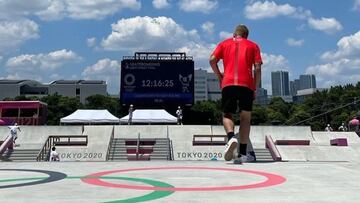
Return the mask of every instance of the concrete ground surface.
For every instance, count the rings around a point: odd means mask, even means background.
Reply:
[[[216,203],[247,202],[252,203],[277,202],[360,202],[360,162],[293,162],[245,163],[241,165],[235,165],[231,162],[219,161],[126,161],[122,162],[0,162],[0,202],[59,202],[63,203],[88,202],[143,202]]]

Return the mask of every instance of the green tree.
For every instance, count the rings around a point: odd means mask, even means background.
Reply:
[[[86,98],[87,104],[86,102],[85,108],[90,109],[107,109],[109,112],[118,117],[122,116],[120,112],[121,110],[119,99],[110,97],[111,96],[97,95],[93,95]]]
[[[78,99],[74,98],[66,97],[61,96],[57,94],[53,94],[55,95],[52,95],[41,98],[41,101],[47,103],[48,107],[48,125],[59,125],[60,123],[60,119],[72,113],[78,109],[84,108],[83,107],[83,106]]]
[[[185,111],[184,114],[184,123],[193,124],[219,124],[219,123],[221,119],[221,111],[219,107],[217,102],[211,101],[198,101],[193,105],[189,111]]]
[[[268,117],[266,111],[266,107],[263,107],[259,105],[254,105],[253,107],[251,123],[253,125],[259,125],[267,123]]]

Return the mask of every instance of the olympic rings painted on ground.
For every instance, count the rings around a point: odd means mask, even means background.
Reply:
[[[141,202],[154,200],[162,198],[172,194],[175,191],[155,191],[145,195],[127,199],[121,200],[115,200],[107,202],[105,203],[120,203],[124,202],[129,203]],[[163,182],[147,179],[136,178],[124,177],[112,177],[106,176],[108,177],[100,177],[103,179],[117,179],[131,181],[146,183],[155,187],[174,187],[171,185]],[[39,177],[31,177],[29,178],[5,179],[1,180],[0,179],[0,183],[3,182],[14,182],[18,181],[39,180],[43,180],[47,178]],[[67,179],[80,179],[85,177],[83,176],[74,176],[70,177],[67,177]],[[101,178],[99,177],[93,177],[94,178]],[[91,178],[91,177],[87,177],[87,178]],[[35,182],[31,182],[29,183],[33,183]]]
[[[105,203],[120,203],[122,202],[131,203],[148,201],[162,198],[172,194],[175,191],[155,191],[144,196],[136,197],[124,200],[118,200],[107,202]],[[83,178],[90,179],[92,178],[97,179],[101,178],[102,179],[117,179],[126,180],[130,181],[141,182],[151,185],[155,187],[166,187],[166,188],[170,187],[170,188],[175,186],[170,185],[170,184],[158,181],[147,179],[134,178],[124,177],[80,177]]]
[[[90,184],[107,187],[120,188],[140,190],[146,190],[169,191],[213,191],[236,190],[250,189],[257,188],[268,187],[284,183],[286,180],[284,177],[274,174],[259,171],[242,169],[234,168],[225,168],[203,167],[150,167],[148,168],[136,168],[115,170],[99,172],[91,174],[81,179],[84,182]],[[95,177],[101,177],[105,175],[135,171],[147,171],[150,170],[150,171],[157,170],[214,170],[219,171],[238,172],[251,174],[264,177],[267,179],[261,182],[250,184],[245,185],[225,186],[203,187],[156,187],[142,186],[122,184],[112,183],[103,181],[98,178],[92,178]]]
[[[63,179],[67,177],[67,175],[63,173],[59,172],[43,170],[39,170],[23,169],[0,169],[0,171],[14,171],[29,172],[42,173],[48,175],[48,177],[43,179],[30,182],[16,184],[8,185],[0,185],[0,189],[11,188],[27,186],[31,186],[35,185],[48,183],[58,181]],[[30,178],[26,180],[34,180]],[[6,180],[9,182],[12,180]],[[0,182],[4,182],[5,181],[0,181]]]

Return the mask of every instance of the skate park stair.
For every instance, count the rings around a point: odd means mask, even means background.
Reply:
[[[108,158],[108,160],[112,161],[116,161],[127,160],[127,152],[125,143],[125,139],[118,138],[114,138],[110,144],[110,150]]]
[[[156,140],[155,138],[155,143],[153,147],[153,151],[150,155],[150,159],[153,160],[171,160],[171,159],[170,140],[165,138],[157,138]]]
[[[274,160],[269,150],[270,149],[262,148],[254,148],[254,152],[256,156],[256,162],[274,162]]]
[[[124,160],[135,161],[166,160],[171,160],[170,151],[170,143],[169,139],[163,138],[146,138],[138,139],[118,138],[114,138],[110,145],[110,150],[108,160],[113,161],[119,161]]]
[[[39,153],[40,149],[18,149],[14,148],[16,149],[10,150],[8,149],[3,155],[3,160],[6,161],[22,161],[20,162],[29,161],[36,161],[38,153]]]

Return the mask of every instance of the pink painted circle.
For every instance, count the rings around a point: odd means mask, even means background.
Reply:
[[[88,175],[80,180],[84,181],[83,182],[94,185],[115,188],[119,188],[139,190],[145,190],[168,191],[216,191],[235,190],[239,190],[260,188],[273,186],[281,184],[285,182],[286,178],[278,175],[265,172],[252,170],[232,168],[203,167],[150,167],[148,168],[135,168],[125,169],[106,171],[99,172]],[[246,173],[264,177],[266,178],[264,181],[250,184],[243,185],[225,186],[197,187],[162,187],[144,186],[123,184],[113,183],[107,182],[100,179],[102,176],[117,173],[122,173],[134,171],[147,171],[149,170],[211,170],[218,171],[235,172]]]

